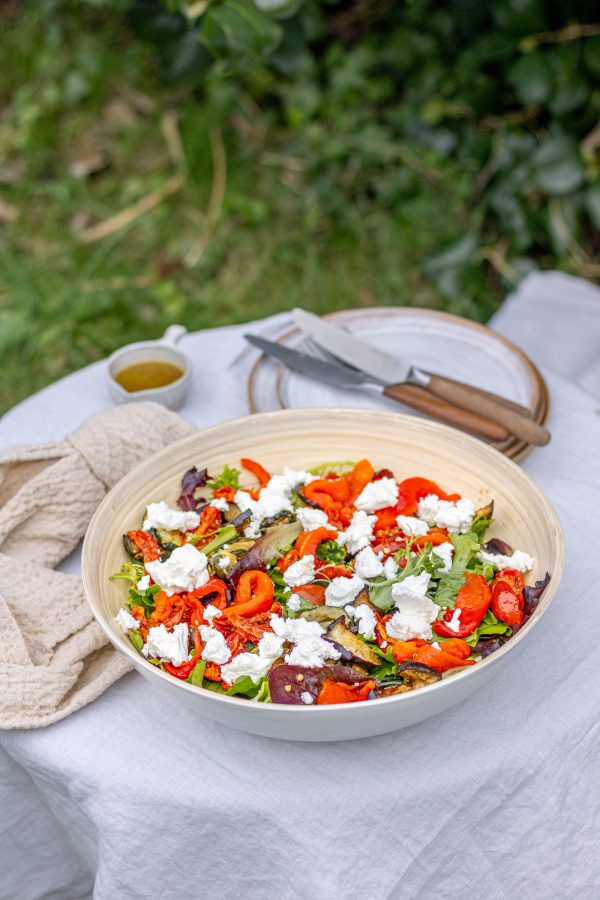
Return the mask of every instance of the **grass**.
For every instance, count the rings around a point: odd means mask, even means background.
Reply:
[[[497,286],[492,285],[487,302],[446,301],[422,273],[423,260],[468,229],[470,179],[450,164],[431,167],[427,160],[391,157],[381,171],[381,193],[356,197],[349,187],[360,175],[361,155],[340,175],[331,176],[327,162],[298,155],[294,132],[275,125],[273,116],[230,82],[216,88],[235,96],[225,116],[214,91],[209,100],[189,88],[165,89],[159,82],[153,52],[133,39],[117,16],[90,10],[42,12],[37,4],[14,9],[8,4],[0,16],[0,178],[0,351],[2,355],[1,412],[60,376],[103,357],[127,341],[158,336],[175,320],[194,330],[262,317],[300,304],[319,312],[350,307],[389,304],[442,308],[484,320],[500,302]],[[403,168],[412,189],[386,197],[386,174],[396,178]]]

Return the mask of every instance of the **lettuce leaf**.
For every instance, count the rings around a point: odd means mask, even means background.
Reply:
[[[346,560],[346,552],[344,548],[339,545],[335,540],[327,540],[321,542],[318,547],[316,553],[318,559],[333,565],[344,564]]]
[[[472,634],[465,638],[466,642],[472,647],[475,647],[481,636],[502,636],[509,637],[513,630],[509,626],[497,619],[489,609],[484,618],[479,626]]]
[[[241,472],[235,468],[231,468],[227,465],[225,465],[221,473],[207,482],[207,487],[211,488],[213,491],[225,487],[229,487],[236,490],[239,489],[239,479]]]
[[[394,607],[394,600],[392,594],[393,585],[400,583],[411,575],[417,575],[427,571],[434,576],[439,568],[444,566],[443,560],[432,552],[432,548],[429,544],[416,556],[412,556],[410,546],[397,552],[394,559],[398,562],[406,558],[406,564],[394,578],[386,579],[381,576],[369,583],[369,597],[372,603],[384,612]]]
[[[206,660],[199,660],[186,680],[195,686],[199,687],[203,686],[204,673],[206,668],[207,662]]]
[[[199,470],[194,466],[185,473],[182,479],[182,492],[177,501],[178,506],[185,510],[196,510],[204,501],[201,499],[196,500],[195,493],[196,489],[206,485],[208,478],[207,468]]]
[[[454,554],[452,563],[449,573],[443,575],[439,582],[436,592],[433,598],[434,602],[440,606],[452,609],[454,608],[458,591],[466,581],[465,570],[480,548],[480,544],[476,536],[472,531],[465,534],[453,534],[449,536],[454,548]]]

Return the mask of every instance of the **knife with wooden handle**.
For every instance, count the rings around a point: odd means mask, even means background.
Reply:
[[[361,340],[347,331],[305,310],[295,309],[292,314],[295,324],[328,352],[349,365],[377,379],[384,384],[405,384],[419,386],[437,397],[474,414],[493,421],[514,435],[532,444],[543,446],[549,441],[550,435],[544,427],[532,419],[529,411],[499,396],[464,383],[422,370],[402,356],[392,356]]]
[[[414,385],[404,383],[391,385],[384,385],[364,373],[337,362],[330,362],[265,339],[255,335],[245,334],[246,340],[266,354],[277,359],[293,370],[318,381],[326,383],[338,388],[353,390],[365,390],[382,394],[427,415],[494,442],[506,440],[509,436],[508,430],[486,418],[455,406],[435,396],[428,391]]]

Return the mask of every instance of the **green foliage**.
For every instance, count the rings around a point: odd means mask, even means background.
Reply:
[[[440,308],[485,321],[511,287],[534,268],[552,266],[589,277],[596,275],[600,223],[599,136],[600,40],[596,7],[587,0],[557,6],[531,0],[379,2],[244,0],[138,0],[56,0],[9,5],[0,29],[0,54],[4,77],[0,95],[0,136],[3,246],[0,252],[0,349],[3,355],[2,410],[46,383],[107,354],[126,341],[156,337],[174,320],[196,329],[243,321],[304,304],[319,313],[354,306],[394,304]],[[182,184],[155,204],[95,238],[90,230],[159,193],[175,174]],[[207,388],[213,376],[197,368]]]

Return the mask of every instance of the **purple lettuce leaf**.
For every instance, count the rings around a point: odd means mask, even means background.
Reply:
[[[524,603],[523,610],[527,617],[531,616],[537,607],[543,593],[551,578],[550,574],[546,573],[544,579],[536,582],[534,586],[525,586],[523,590]]]
[[[192,511],[198,509],[199,506],[205,502],[203,498],[196,498],[195,493],[197,489],[204,486],[208,479],[208,473],[206,468],[199,470],[194,466],[185,473],[182,480],[182,492],[177,502],[180,508]]]
[[[235,588],[241,576],[245,571],[252,570],[267,571],[267,565],[274,562],[282,556],[292,545],[301,532],[303,526],[298,522],[276,524],[268,529],[265,533],[240,559],[229,575],[229,580]]]

